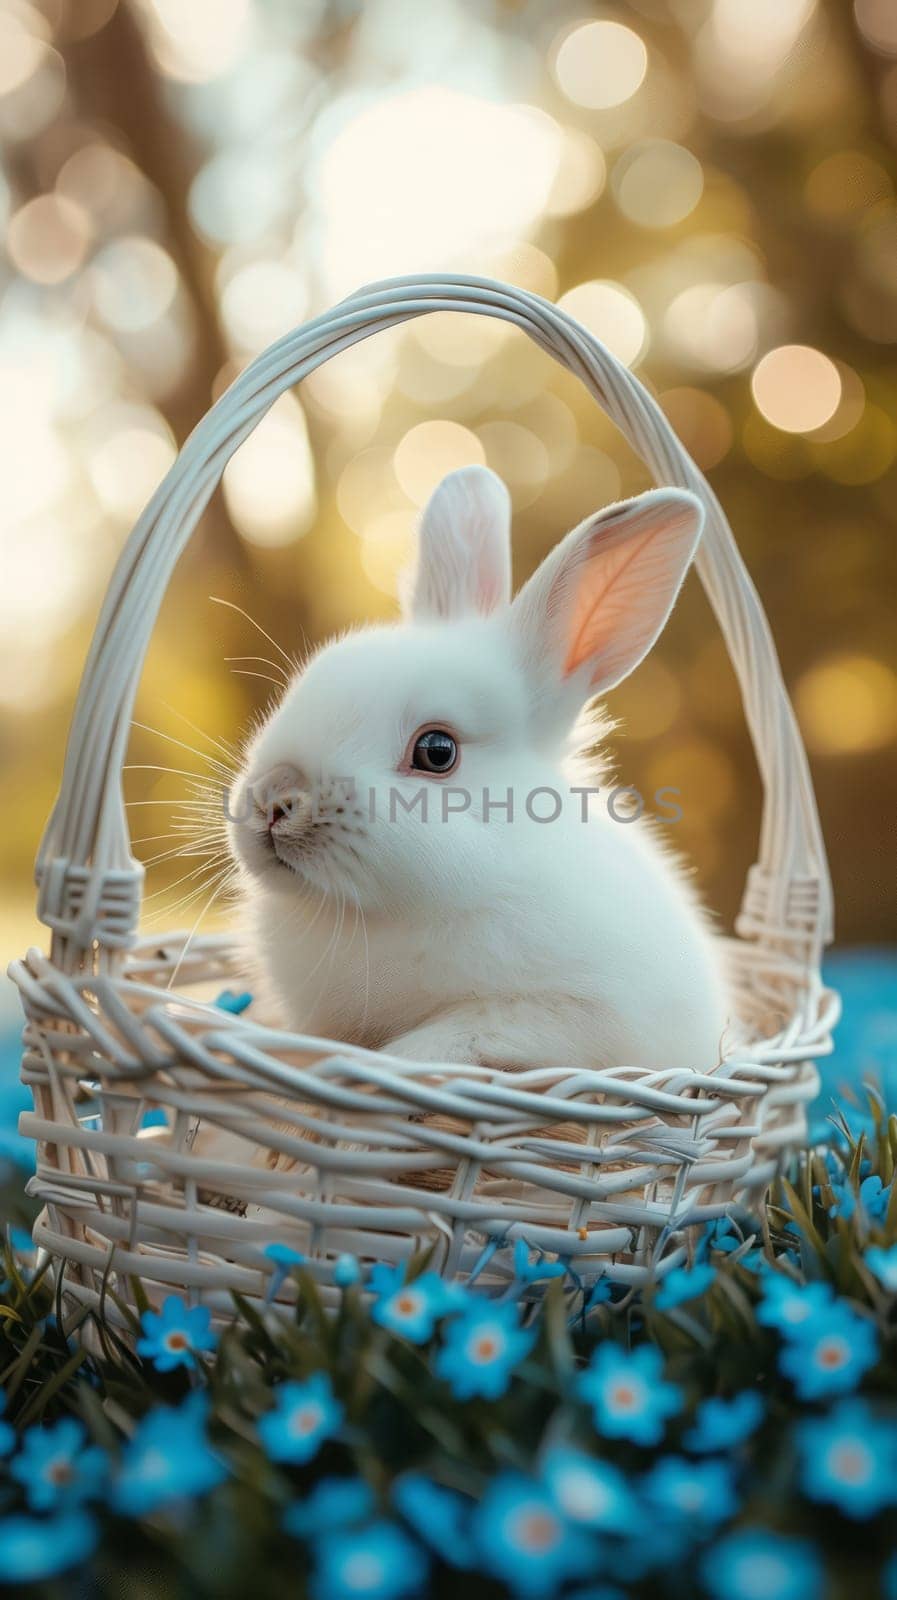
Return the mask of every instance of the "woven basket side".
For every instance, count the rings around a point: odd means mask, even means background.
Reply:
[[[154,1299],[177,1286],[227,1317],[233,1290],[264,1303],[277,1267],[265,1250],[275,1240],[304,1253],[321,1285],[330,1284],[334,1260],[347,1250],[366,1261],[400,1262],[427,1243],[441,1272],[464,1278],[490,1244],[497,1254],[482,1283],[498,1287],[511,1281],[513,1243],[519,1239],[568,1263],[572,1282],[587,1285],[602,1277],[629,1286],[662,1276],[685,1259],[693,1231],[767,1185],[785,1148],[802,1135],[804,1107],[819,1082],[806,1058],[817,1042],[801,1036],[791,1062],[780,1039],[707,1075],[664,1069],[532,1070],[512,1077],[483,1067],[419,1067],[365,1050],[267,1030],[160,988],[174,955],[153,970],[149,955],[126,965],[125,976],[61,976],[41,953],[33,950],[15,972],[29,1017],[23,1076],[33,1090],[35,1110],[22,1118],[22,1131],[37,1140],[38,1168],[32,1188],[44,1205],[34,1236],[61,1264],[67,1293],[96,1306],[107,1282],[121,1301],[132,1304],[134,1275]],[[226,1134],[227,1158],[216,1156],[208,1133]],[[200,1123],[206,1136],[201,1153],[192,1140]],[[218,972],[219,953],[212,947],[207,970]],[[146,1124],[146,1112],[164,1116],[164,1126]]]

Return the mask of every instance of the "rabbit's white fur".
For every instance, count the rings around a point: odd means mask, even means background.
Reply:
[[[655,491],[590,518],[560,544],[511,604],[508,499],[502,484],[483,468],[454,473],[438,488],[422,519],[417,565],[401,623],[353,632],[322,648],[298,676],[252,744],[232,801],[231,846],[241,868],[244,929],[268,998],[291,1029],[428,1061],[474,1061],[503,1067],[632,1065],[707,1070],[718,1061],[728,1017],[719,955],[709,925],[680,869],[646,821],[615,822],[600,798],[589,801],[587,822],[569,761],[574,726],[585,702],[619,682],[647,653],[669,614],[699,538],[703,517],[700,501],[683,491]],[[460,748],[459,768],[446,778],[407,770],[407,753],[419,729],[451,731]],[[429,815],[402,808],[423,790]],[[503,807],[511,790],[513,817]]]

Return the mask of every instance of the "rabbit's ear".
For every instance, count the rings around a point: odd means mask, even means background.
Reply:
[[[520,592],[511,609],[512,624],[522,646],[525,664],[538,700],[548,706],[559,697],[577,707],[588,697],[611,690],[639,664],[663,629],[698,544],[705,516],[701,500],[685,490],[661,489],[611,507],[585,521],[558,545]]]
[[[449,619],[472,613],[485,614],[510,601],[510,497],[501,479],[483,466],[469,466],[450,473],[437,487],[424,510],[420,527],[416,564],[403,590],[403,611],[414,620]]]

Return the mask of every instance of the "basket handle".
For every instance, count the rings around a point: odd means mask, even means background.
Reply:
[[[231,456],[278,397],[332,356],[377,332],[433,311],[463,311],[498,317],[517,326],[584,383],[660,482],[693,490],[706,506],[706,524],[696,563],[737,672],[764,790],[758,861],[751,871],[738,925],[739,934],[790,958],[811,980],[817,975],[822,948],[831,936],[831,889],[824,847],[807,761],[765,615],[718,499],[646,389],[597,339],[557,306],[526,291],[481,277],[426,275],[374,283],[286,336],[253,361],[199,423],[140,517],[119,559],[103,603],[77,698],[59,794],[38,855],[39,917],[53,932],[53,960],[64,971],[114,966],[136,935],[144,868],[132,856],[121,782],[131,716],[145,656],[170,576]]]

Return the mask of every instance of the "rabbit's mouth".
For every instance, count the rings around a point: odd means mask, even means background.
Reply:
[[[287,871],[301,884],[323,892],[351,892],[362,865],[361,836],[367,831],[364,811],[337,781],[307,786],[296,772],[280,770],[256,782],[243,785],[231,835],[235,853],[254,876],[267,879],[274,873],[280,880]]]

